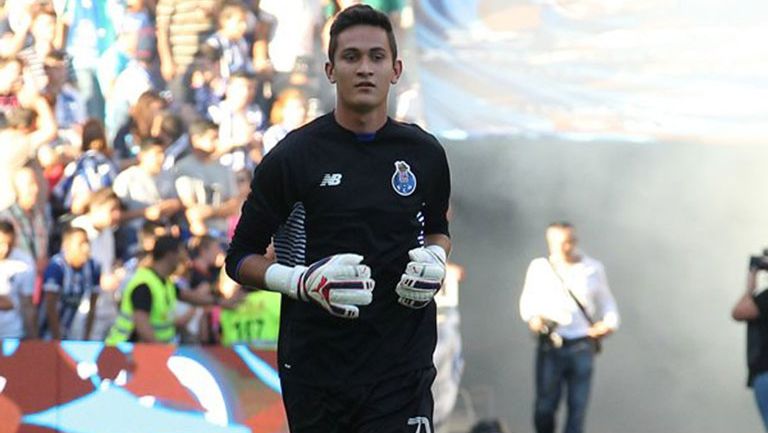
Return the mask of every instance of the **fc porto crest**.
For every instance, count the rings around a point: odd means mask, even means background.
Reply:
[[[415,191],[417,184],[417,180],[415,175],[411,170],[409,165],[404,161],[397,161],[395,164],[395,171],[391,180],[392,186],[396,193],[402,196],[410,196]]]

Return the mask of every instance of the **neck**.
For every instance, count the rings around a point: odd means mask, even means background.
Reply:
[[[550,255],[549,258],[553,263],[560,264],[568,265],[578,263],[581,257],[575,254],[569,255]]]
[[[162,278],[166,279],[172,274],[173,270],[168,268],[170,267],[161,262],[153,262],[150,266],[151,269]]]
[[[337,103],[337,108],[334,112],[334,118],[341,126],[355,133],[361,134],[370,133],[374,133],[383,127],[387,121],[387,109],[385,105],[367,112],[359,112],[343,106]]]

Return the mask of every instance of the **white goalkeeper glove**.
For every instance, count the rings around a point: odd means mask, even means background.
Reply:
[[[446,271],[446,251],[438,245],[430,245],[426,247],[415,248],[409,251],[410,260],[396,288],[399,303],[409,308],[418,309],[426,307],[441,287]]]
[[[335,316],[350,319],[356,319],[359,315],[359,306],[369,305],[372,300],[372,293],[375,283],[370,277],[370,267],[360,264],[364,257],[354,254],[338,254],[319,260],[308,267],[302,266],[290,267],[278,264],[271,265],[267,270],[265,277],[266,288],[284,293],[293,298],[316,304]]]

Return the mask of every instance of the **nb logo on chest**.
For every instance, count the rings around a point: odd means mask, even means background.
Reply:
[[[323,177],[319,187],[337,186],[341,184],[342,177],[342,173],[326,173]]]

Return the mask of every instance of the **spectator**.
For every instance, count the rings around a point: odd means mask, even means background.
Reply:
[[[250,73],[239,72],[232,75],[227,85],[226,98],[218,105],[209,109],[211,119],[219,125],[217,155],[221,163],[235,172],[244,169],[251,171],[261,159],[261,144],[264,116],[260,107],[253,103],[255,92],[256,76]]]
[[[237,212],[241,202],[237,190],[234,173],[215,159],[218,137],[217,127],[213,123],[201,120],[190,125],[190,138],[193,150],[191,154],[178,162],[175,168],[175,184],[178,195],[185,207],[185,212],[192,234],[199,235],[209,234],[218,238],[224,238],[227,228],[227,217]]]
[[[191,259],[188,275],[187,287],[179,286],[186,289],[208,294],[212,294],[216,288],[217,278],[224,261],[224,252],[219,241],[210,236],[191,237],[187,248]],[[179,330],[182,343],[198,343],[211,341],[209,321],[209,316],[203,308],[192,305],[183,301],[178,301],[176,309],[176,325]]]
[[[22,77],[23,61],[18,57],[2,57],[0,60],[0,113],[7,115],[14,109],[22,107],[17,93],[22,89],[23,82]]]
[[[126,0],[124,9],[115,22],[116,41],[105,54],[105,61],[101,62],[105,69],[105,75],[110,82],[106,94],[111,93],[115,78],[128,67],[129,63],[140,58],[151,59],[155,58],[156,43],[155,28],[153,20],[144,0]]]
[[[269,57],[268,44],[273,38],[277,24],[276,17],[261,9],[261,0],[247,0],[244,2],[248,13],[246,17],[247,25],[245,36],[250,48],[251,55],[255,72],[263,78],[271,76],[274,71]]]
[[[191,68],[190,85],[192,93],[192,101],[194,105],[194,110],[198,116],[209,118],[208,108],[219,104],[223,98],[226,90],[225,81],[221,74],[221,63],[222,52],[220,48],[205,44],[201,48]]]
[[[216,0],[158,0],[156,13],[158,48],[162,74],[169,86],[175,102],[182,105],[190,102],[190,95],[187,87],[189,79],[189,70],[200,47],[200,42],[213,32],[215,28],[214,17],[220,2]]]
[[[239,2],[231,1],[224,4],[219,14],[217,31],[206,40],[206,44],[221,50],[222,54],[221,65],[221,74],[226,80],[236,72],[253,72],[253,62],[245,35],[247,27],[246,15],[248,10]]]
[[[196,305],[211,305],[219,302],[211,294],[190,290],[179,290],[170,277],[186,259],[186,253],[180,240],[173,236],[161,236],[157,240],[150,259],[147,264],[139,268],[127,286],[120,307],[120,313],[106,340],[107,345],[114,345],[125,341],[150,343],[157,342],[168,343],[177,341],[177,337],[173,313],[176,307],[177,299]],[[235,306],[239,299],[222,301],[222,305]]]
[[[80,147],[81,143],[82,128],[87,118],[86,113],[85,103],[79,91],[70,80],[67,69],[65,53],[60,50],[53,50],[46,56],[44,63],[44,69],[46,76],[46,85],[42,92],[50,102],[53,107],[59,130],[58,136],[60,143]]]
[[[116,240],[116,231],[121,220],[121,204],[116,194],[109,188],[104,188],[94,193],[83,215],[77,217],[71,221],[71,226],[83,229],[86,233],[93,253],[93,259],[99,265],[100,273],[99,285],[102,289],[95,304],[91,303],[91,307],[96,310],[96,321],[93,327],[93,335],[95,339],[103,339],[117,314],[116,293],[124,277],[124,272],[117,258],[119,253],[122,258],[123,252],[119,249]]]
[[[264,290],[257,290],[247,294],[242,304],[234,309],[220,311],[221,344],[228,346],[235,344],[246,344],[258,346],[276,347],[279,333],[281,296],[277,293]],[[220,290],[223,298],[228,299],[239,294],[243,288],[222,271],[220,281]]]
[[[265,155],[281,140],[291,131],[303,125],[307,120],[307,101],[303,93],[296,88],[287,88],[278,95],[270,114],[270,126],[263,135],[263,151]]]
[[[5,6],[0,23],[0,57],[11,57],[15,55],[25,47],[29,46],[33,43],[32,38],[29,32],[33,18],[38,6],[28,1],[16,1],[14,2],[8,2]]]
[[[32,82],[33,87],[42,93],[48,82],[44,67],[47,56],[55,50],[54,44],[55,32],[56,16],[52,9],[43,9],[34,16],[30,29],[30,33],[32,44],[19,51],[18,56],[23,60],[25,67],[25,71]],[[64,57],[65,67],[68,58]]]
[[[143,34],[138,40],[138,46],[134,56],[130,58],[126,67],[122,68],[114,80],[113,87],[107,99],[107,129],[110,137],[114,138],[120,129],[129,119],[132,107],[136,106],[138,99],[147,92],[161,89],[164,84],[154,63],[155,57],[154,45],[155,43],[154,34]]]
[[[189,141],[189,137],[184,122],[180,116],[168,110],[161,113],[155,120],[156,128],[153,128],[153,134],[163,142],[164,150],[163,170],[168,171],[172,169],[176,161],[181,159],[186,156],[191,152],[191,147]]]
[[[11,338],[36,337],[36,330],[32,298],[34,286],[34,269],[28,262],[32,259],[23,252],[15,247],[15,233],[14,226],[8,221],[0,220],[0,339]]]
[[[28,167],[23,167],[16,172],[13,178],[13,186],[15,190],[17,199],[13,205],[1,213],[0,216],[13,224],[17,248],[22,252],[27,255],[36,274],[42,274],[48,264],[48,240],[50,220],[46,210],[47,204],[39,202],[40,180],[34,170]]]
[[[54,213],[69,212],[75,215],[82,214],[89,201],[92,194],[97,190],[111,186],[118,172],[118,168],[111,159],[111,151],[107,145],[107,141],[103,125],[99,119],[90,118],[83,127],[81,148],[83,152],[78,158],[69,165],[65,171],[65,176],[54,189],[54,194],[59,202]]]
[[[61,252],[53,256],[45,272],[43,288],[44,296],[39,309],[39,331],[42,338],[63,339],[88,339],[94,319],[94,306],[100,290],[99,285],[100,271],[98,266],[91,256],[90,244],[85,230],[79,228],[71,227],[64,231]],[[78,310],[84,300],[89,300],[89,305],[84,331],[79,336],[73,331],[73,323]]]
[[[157,116],[166,109],[168,105],[167,101],[158,92],[150,90],[141,94],[136,101],[135,105],[131,106],[130,110],[130,117],[126,123],[121,126],[117,132],[113,142],[113,146],[117,154],[118,160],[123,161],[124,166],[130,165],[134,163],[135,158],[138,153],[140,144],[143,140],[152,136],[152,126],[155,124]]]
[[[125,208],[122,219],[127,225],[130,232],[128,245],[133,246],[128,250],[135,251],[138,233],[145,220],[164,221],[181,210],[182,206],[178,197],[170,174],[162,170],[164,157],[164,150],[162,141],[157,138],[148,138],[142,143],[138,157],[138,165],[129,167],[119,173],[115,180],[113,188]]]
[[[5,125],[0,125],[0,143],[3,143],[3,158],[0,158],[0,185],[11,185],[11,178],[16,171],[34,159],[40,149],[51,142],[55,138],[57,131],[56,123],[51,109],[47,101],[41,95],[34,93],[21,96],[22,107],[7,113]],[[6,209],[14,202],[13,188],[0,188],[0,210]],[[2,72],[3,64],[0,60],[0,84],[4,77]]]
[[[114,42],[116,37],[114,26],[115,18],[112,14],[123,9],[115,0],[67,0],[57,26],[57,48],[65,48],[72,57],[77,83],[85,101],[88,116],[104,121],[105,111],[103,90],[106,86],[106,82],[99,75],[99,65],[105,53]]]

